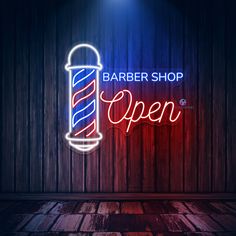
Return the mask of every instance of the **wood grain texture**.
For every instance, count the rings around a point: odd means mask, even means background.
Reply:
[[[64,8],[58,8],[57,15],[57,26],[56,30],[57,48],[57,61],[56,59],[57,67],[57,90],[58,88],[57,97],[57,107],[58,113],[57,115],[58,133],[63,135],[58,135],[58,144],[57,142],[58,150],[58,192],[69,192],[71,189],[71,156],[70,150],[66,144],[66,141],[64,136],[68,131],[68,118],[67,114],[68,108],[68,101],[67,103],[69,86],[68,85],[68,78],[65,74],[64,66],[66,59],[66,54],[68,49],[71,45],[71,4],[65,4]]]
[[[204,10],[199,16],[199,21],[198,26],[199,30],[198,35],[199,44],[198,59],[198,128],[198,191],[203,192],[207,192],[211,191],[211,187],[212,181],[211,177],[212,159],[212,98],[212,70],[209,68],[212,68],[212,33],[211,20],[210,15],[207,10],[211,7],[209,3]]]
[[[197,61],[198,51],[197,45],[198,39],[197,12],[193,9],[197,6],[197,1],[190,2],[186,1],[185,12],[186,13],[184,21],[184,56],[184,63],[183,68],[185,72],[185,78],[187,78],[183,81],[184,91],[184,96],[187,100],[187,106],[189,106],[189,109],[184,109],[184,130],[183,137],[185,141],[183,144],[184,146],[184,192],[197,192],[197,175],[198,171],[197,164],[197,155],[198,157],[197,142],[198,133],[197,124],[198,121],[197,116],[197,101],[198,97],[197,82],[197,76],[198,74],[197,69],[198,65]],[[187,20],[190,13],[192,21]]]
[[[56,14],[54,10],[53,14],[50,13],[55,6],[55,0],[50,2],[45,2],[44,9],[45,13],[44,19],[47,23],[44,28],[44,191],[49,192],[54,192],[58,190],[58,172],[57,163],[58,159],[57,156],[58,152],[57,141],[57,102],[57,84],[56,61],[57,56],[56,53]]]
[[[215,4],[199,1],[150,1],[150,5],[145,3],[127,9],[123,6],[115,7],[104,2],[91,4],[91,1],[40,1],[32,2],[25,0],[14,4],[1,2],[1,35],[0,44],[1,58],[0,62],[1,76],[1,166],[0,180],[2,193],[100,193],[173,193],[178,197],[177,193],[230,193],[230,199],[236,190],[235,177],[235,113],[235,67],[236,62],[235,43],[236,39],[234,26],[235,18],[232,1],[217,0]],[[86,154],[78,153],[69,148],[64,136],[68,129],[68,75],[64,68],[68,52],[75,44],[89,42],[96,47],[101,55],[104,71],[114,72],[127,71],[166,71],[180,69],[185,74],[182,83],[103,82],[100,75],[100,90],[104,90],[107,98],[112,98],[116,92],[122,89],[129,89],[133,94],[134,101],[143,101],[148,105],[154,101],[176,100],[177,104],[180,98],[187,98],[187,107],[182,109],[183,115],[176,125],[132,124],[129,134],[124,134],[128,122],[124,120],[120,126],[113,126],[107,119],[107,104],[100,103],[101,112],[100,123],[103,139],[96,151]],[[126,110],[127,100],[113,109],[113,115],[117,117]]]
[[[43,17],[41,17],[43,14],[43,3],[39,3],[35,4],[32,4],[30,14],[30,38],[29,51],[30,55],[29,60],[29,98],[30,102],[29,109],[30,116],[29,123],[29,138],[30,142],[29,145],[30,179],[30,192],[43,192],[43,175],[43,142],[43,101],[43,71],[44,67],[43,58],[44,57],[42,47],[43,49],[43,40],[44,36],[42,31],[37,29],[42,29],[43,25]]]
[[[81,0],[83,1],[72,1],[71,4],[71,12],[70,10],[71,18],[71,27],[72,41],[72,45],[68,48],[66,53],[68,54],[71,47],[81,42],[85,41],[85,34],[84,30],[82,30],[85,24],[85,19],[83,15],[77,14],[77,9],[85,9],[85,0]],[[71,172],[72,186],[71,191],[76,192],[82,192],[86,191],[86,186],[85,177],[86,173],[85,164],[85,154],[72,151],[71,151],[72,161]],[[66,78],[68,79],[68,74]]]
[[[15,8],[11,8],[9,3],[1,8],[1,13],[2,25],[1,29],[3,33],[4,32],[8,31],[8,34],[2,34],[1,40],[2,48],[1,60],[2,64],[1,69],[1,113],[2,111],[1,118],[1,159],[1,192],[14,192],[15,188],[15,139],[11,138],[15,136],[15,122],[14,118],[15,114],[15,98],[14,94],[16,85],[15,84],[15,73],[12,69],[12,66],[15,66],[15,25]]]
[[[236,110],[234,103],[235,101],[235,94],[234,92],[236,88],[236,83],[235,78],[236,74],[235,70],[236,58],[236,48],[234,47],[234,43],[236,39],[236,33],[233,29],[233,23],[235,20],[235,16],[236,15],[232,14],[233,8],[233,2],[231,1],[226,5],[227,9],[227,15],[226,19],[227,23],[226,36],[227,44],[226,55],[227,53],[226,66],[227,70],[226,74],[227,92],[226,98],[227,102],[227,134],[226,138],[227,142],[227,155],[226,153],[227,159],[226,158],[227,171],[226,176],[227,180],[226,187],[227,191],[236,191],[236,185],[235,181],[229,181],[235,178],[236,174],[235,172],[236,162],[235,158],[236,148],[234,144],[236,128],[235,130]]]
[[[16,5],[16,18],[18,19],[16,22],[16,53],[15,57],[16,63],[15,79],[17,84],[17,88],[15,92],[15,96],[16,102],[15,106],[16,110],[15,120],[16,124],[16,153],[17,153],[15,161],[16,187],[16,191],[24,192],[29,191],[29,130],[29,65],[29,46],[28,48],[29,40],[29,9],[26,7],[29,1],[24,1]]]

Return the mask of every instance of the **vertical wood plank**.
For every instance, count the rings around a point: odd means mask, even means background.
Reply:
[[[198,65],[198,127],[198,169],[199,167],[198,176],[198,191],[203,192],[209,192],[211,189],[211,171],[212,155],[211,151],[212,145],[212,106],[211,102],[212,94],[211,92],[212,88],[212,70],[211,72],[212,64],[212,44],[211,40],[212,34],[210,22],[210,15],[208,11],[210,7],[208,3],[204,3],[206,4],[203,11],[200,12],[199,21],[199,26],[198,38],[199,42]]]
[[[57,168],[57,108],[57,87],[56,64],[56,16],[55,1],[45,2],[44,8],[45,12],[44,45],[44,192],[53,192],[57,191],[57,179],[58,175]]]
[[[197,2],[195,1],[190,2],[186,1],[185,12],[185,34],[184,41],[185,39],[184,48],[184,79],[183,83],[184,87],[184,96],[187,101],[187,105],[189,108],[183,110],[184,114],[184,140],[183,138],[184,146],[184,191],[189,192],[196,192],[197,190],[197,151],[197,87],[197,25],[197,14],[195,10]]]
[[[183,134],[183,114],[181,114],[179,121],[171,126],[170,149],[170,156],[171,160],[170,163],[170,192],[183,192],[183,141],[184,143]],[[178,12],[172,12],[170,19],[170,51],[171,59],[170,64],[171,62],[170,68],[177,70],[183,71],[183,16]],[[170,90],[171,94],[170,95],[171,101],[176,101],[175,105],[179,106],[178,102],[183,96],[183,87],[182,82],[171,82],[170,85]]]
[[[234,3],[231,1],[227,3],[227,13],[226,11],[227,19],[227,36],[226,34],[227,50],[226,52],[227,56],[227,70],[226,74],[227,78],[227,124],[227,162],[227,191],[232,192],[236,191],[236,181],[232,181],[236,178],[236,157],[235,159],[236,153],[236,147],[235,143],[236,137],[236,126],[235,122],[236,118],[236,108],[235,104],[236,96],[235,90],[236,92],[236,70],[235,72],[236,64],[236,49],[235,45],[236,39],[236,34],[234,24],[235,20],[235,16],[233,8]]]
[[[57,96],[58,104],[57,102],[58,110],[58,121],[57,119],[58,127],[58,191],[67,192],[71,191],[71,160],[70,149],[68,148],[68,144],[65,139],[65,135],[68,131],[68,103],[68,90],[69,85],[68,76],[65,71],[64,67],[67,57],[66,53],[72,45],[71,44],[71,5],[68,3],[66,3],[62,6],[58,5],[57,20],[57,77],[58,91]]]
[[[125,132],[127,125],[127,121],[123,121],[119,126],[119,128],[114,127],[114,159],[113,163],[114,173],[114,192],[126,192],[127,190],[127,135]],[[127,71],[128,61],[127,62],[128,55],[127,51],[128,46],[127,33],[127,10],[122,11],[124,12],[119,12],[117,17],[113,15],[114,20],[114,24],[113,28],[114,28],[113,36],[114,66],[113,66],[115,72],[118,68],[122,71]],[[120,114],[124,114],[127,108],[127,97],[121,100],[124,103],[118,103],[114,108],[114,116],[117,118]],[[114,94],[122,90],[127,87],[127,82],[120,82],[114,81]],[[119,36],[122,35],[122,37]]]
[[[169,164],[170,160],[170,145],[169,141],[170,133],[170,126],[165,125],[161,126],[155,126],[156,152],[156,192],[168,192],[170,187],[170,168]],[[169,23],[169,10],[168,12],[169,5],[165,2],[158,2],[156,6],[158,14],[156,16],[158,20],[157,21],[155,31],[155,54],[156,70],[167,68],[169,67],[170,55],[170,46]],[[159,83],[156,88],[156,93],[161,101],[168,100],[169,96],[169,91],[168,84],[164,83]]]
[[[114,127],[109,121],[107,117],[107,113],[108,105],[100,100],[100,124],[101,130],[103,134],[103,140],[101,141],[100,154],[100,192],[113,192],[113,179],[114,175],[113,166],[113,150],[115,153],[114,140]],[[103,64],[103,68],[102,72],[109,71],[109,68],[114,68],[113,38],[112,22],[109,16],[109,12],[105,2],[103,2],[100,7],[100,14],[102,27],[100,36],[102,41],[101,44],[101,59]],[[112,82],[103,82],[100,76],[100,91],[104,91],[105,98],[111,99],[114,89]]]
[[[154,40],[155,32],[155,24],[154,26],[155,19],[153,14],[156,14],[152,11],[148,14],[144,12],[144,16],[141,24],[142,36],[142,64],[141,71],[149,73],[149,77],[148,81],[142,81],[142,98],[137,100],[143,100],[146,106],[145,111],[144,111],[146,115],[151,104],[159,100],[159,96],[155,93],[156,87],[156,83],[151,81],[150,76],[150,72],[148,71],[153,71],[153,68],[155,68],[155,61],[154,63],[155,53],[154,54],[155,46]],[[142,192],[155,192],[155,153],[156,149],[155,142],[155,123],[148,124],[144,123],[141,127],[143,140],[146,140],[142,144],[143,148],[142,149]],[[148,26],[148,31],[146,30]],[[150,122],[149,120],[145,122]]]
[[[15,71],[11,68],[15,68],[15,8],[10,6],[9,4],[5,4],[5,5],[1,7],[2,32],[6,32],[1,36],[2,49],[1,58],[2,65],[1,78],[1,104],[2,108],[1,119],[1,181],[1,192],[13,192],[15,184],[14,160],[15,150],[15,98]]]
[[[224,77],[226,72],[225,67],[225,15],[224,2],[219,0],[215,2],[213,9],[213,16],[214,20],[213,29],[213,50],[212,54],[213,60],[213,81],[212,87],[213,91],[212,98],[213,99],[212,104],[213,108],[212,119],[212,141],[213,149],[212,155],[213,159],[212,166],[212,192],[223,192],[225,189],[225,149],[226,151],[225,138],[226,135],[225,130],[225,81]]]
[[[17,17],[16,26],[16,69],[15,67],[16,78],[16,137],[16,192],[24,192],[29,191],[29,126],[29,46],[29,13],[28,2],[26,0],[16,4],[16,19]]]
[[[84,14],[78,14],[78,8],[79,10],[80,8],[81,12],[85,9],[85,0],[80,0],[82,1],[73,1],[71,2],[72,6],[71,13],[72,43],[71,47],[84,41],[85,39],[85,28],[84,24],[85,24]],[[71,188],[73,192],[84,192],[85,190],[85,161],[84,154],[78,153],[74,151],[71,148],[72,167],[71,171],[72,179],[72,186]],[[69,52],[70,48],[68,48],[67,55]],[[68,74],[67,76],[67,84],[68,82]]]
[[[140,125],[131,124],[128,137],[128,192],[140,192],[142,188],[142,146],[143,142],[141,129]],[[128,32],[128,70],[135,71],[140,69],[142,63],[141,56],[142,58],[141,37],[140,28],[141,18],[135,18],[132,14],[129,18],[128,27],[132,27],[132,32],[130,29]],[[142,92],[142,88],[140,84],[131,83],[128,88],[133,95],[134,102],[135,101],[142,97],[141,92]],[[136,15],[139,11],[141,9],[134,9]]]
[[[31,8],[30,41],[30,60],[29,64],[30,68],[29,82],[30,86],[30,99],[30,128],[29,126],[30,134],[29,154],[30,162],[30,191],[35,192],[40,192],[43,190],[42,181],[42,170],[43,148],[43,83],[43,23],[43,17],[41,17],[43,13],[43,4],[38,2],[37,4],[31,4]]]
[[[98,49],[98,50],[100,54],[100,44],[99,31],[100,21],[99,14],[98,10],[99,10],[98,5],[95,4],[94,7],[90,7],[88,3],[86,1],[86,8],[87,6],[86,15],[86,25],[85,23],[86,31],[86,41],[94,46]],[[89,192],[99,192],[99,150],[98,148],[89,153],[86,156],[86,191]],[[90,58],[91,54],[87,54],[86,56],[86,60],[94,62],[94,60],[92,57]]]

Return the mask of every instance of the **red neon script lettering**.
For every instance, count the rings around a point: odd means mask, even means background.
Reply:
[[[161,123],[163,119],[163,116],[167,110],[168,106],[171,109],[168,118],[171,124],[172,123],[176,122],[179,118],[182,112],[181,111],[175,112],[175,106],[174,102],[168,101],[164,102],[163,106],[160,102],[155,102],[153,103],[145,114],[145,103],[142,101],[137,101],[133,103],[133,98],[132,93],[128,90],[125,89],[118,92],[117,93],[111,100],[104,98],[104,91],[102,91],[100,95],[100,99],[104,102],[109,104],[108,110],[107,113],[109,121],[113,124],[117,124],[122,122],[123,120],[127,120],[128,122],[127,129],[126,127],[126,131],[127,133],[130,129],[132,123],[137,123],[139,120],[144,119],[148,119],[152,122],[156,122]],[[112,110],[115,104],[118,102],[122,101],[125,97],[128,97],[128,105],[126,110],[122,116],[116,120],[115,118],[112,118]],[[153,118],[154,114],[157,114],[157,112],[161,112],[160,113],[157,118]]]

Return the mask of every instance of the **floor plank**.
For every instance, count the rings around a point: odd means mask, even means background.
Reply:
[[[230,213],[228,214],[232,213],[236,213],[236,209],[234,209],[224,203],[220,202],[210,202],[210,206],[211,205],[215,208],[221,213]]]
[[[154,235],[150,232],[126,232],[128,233],[124,233],[123,236],[152,236]]]
[[[63,202],[60,202],[55,205],[56,206],[52,208],[50,212],[50,214],[72,214],[75,207],[76,207],[77,203],[76,201],[67,201]]]
[[[32,214],[19,214],[21,215],[16,214],[18,215],[1,215],[0,218],[0,223],[1,221],[0,228],[0,232],[13,232],[21,230],[30,220],[33,216]]]
[[[159,201],[148,201],[143,203],[144,211],[147,214],[162,214],[169,213],[169,214],[173,213],[177,213],[177,211],[169,202]]]
[[[34,213],[44,214],[48,213],[57,203],[58,202],[52,201],[48,201],[50,202],[46,202]]]
[[[182,214],[186,214],[191,213],[188,209],[184,204],[183,202],[176,201],[172,201],[171,200],[170,205],[176,209],[177,211],[177,213]]]
[[[197,230],[202,231],[212,232],[223,231],[223,228],[209,217],[208,215],[194,215],[188,214],[190,215],[186,215],[186,216],[191,222],[195,227]]]
[[[215,234],[206,232],[197,232],[193,233],[187,233],[187,236],[215,236]]]
[[[232,215],[225,215],[215,214],[210,216],[212,217],[212,218],[227,230],[230,231],[236,231],[236,217]]]
[[[82,220],[83,216],[84,215],[74,214],[72,215],[62,215],[58,218],[56,222],[51,229],[51,231],[61,231],[76,232],[78,229]]]
[[[192,213],[197,214],[207,214],[216,213],[218,212],[205,201],[194,201],[192,202],[185,202],[184,204],[189,208]]]
[[[20,201],[22,202],[17,202],[17,203],[12,205],[8,208],[7,209],[7,213],[10,214],[32,214],[36,212],[42,208],[42,207],[45,203],[45,201]]]
[[[92,214],[87,214],[84,219],[80,228],[80,231],[85,232],[103,231],[108,231],[108,215]]]
[[[58,216],[56,215],[48,215],[38,214],[40,215],[35,215],[28,224],[24,227],[24,231],[35,232],[45,232],[49,230],[49,229],[53,224]]]
[[[108,219],[109,225],[108,223],[108,227],[109,231],[128,232],[142,232],[149,231],[162,232],[166,231],[166,228],[160,217],[161,216],[153,215],[134,215],[128,214],[130,215],[110,215]]]
[[[83,202],[79,204],[77,204],[79,205],[75,208],[74,213],[96,213],[97,208],[98,206],[98,202],[96,201],[91,201],[87,202]]]
[[[12,201],[1,201],[0,204],[0,212],[6,209],[11,206],[16,204],[16,202]]]
[[[118,202],[102,202],[99,204],[98,213],[99,214],[119,214],[120,212],[120,203]]]
[[[163,221],[166,225],[168,229],[168,231],[173,232],[183,232],[192,231],[196,231],[196,230],[193,226],[183,215],[177,214],[162,214],[161,217]]]
[[[96,232],[91,235],[93,236],[121,236],[123,235],[119,232]]]
[[[225,203],[234,209],[236,209],[236,202],[235,201],[233,202],[227,202]]]
[[[124,214],[143,214],[143,210],[142,206],[140,202],[122,202],[121,205],[121,213]]]

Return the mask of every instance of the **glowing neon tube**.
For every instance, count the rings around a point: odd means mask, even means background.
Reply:
[[[82,152],[86,152],[90,151],[100,144],[98,143],[102,138],[102,134],[99,130],[99,72],[102,68],[102,65],[100,61],[100,56],[97,50],[92,45],[86,44],[79,44],[72,48],[68,55],[67,59],[67,63],[65,67],[69,74],[69,132],[65,136],[66,140],[68,140],[69,145],[77,150]],[[80,65],[75,62],[76,57],[75,54],[85,49],[91,53],[96,57],[96,65],[89,65],[85,64]]]

